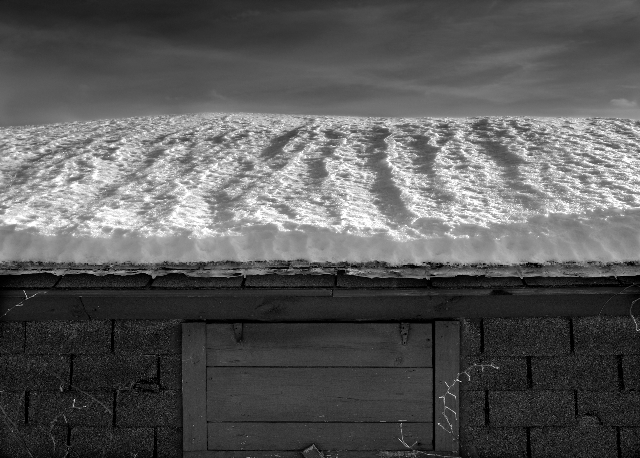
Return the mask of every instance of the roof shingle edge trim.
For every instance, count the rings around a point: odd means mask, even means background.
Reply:
[[[541,264],[525,263],[514,265],[479,264],[467,265],[426,263],[422,265],[393,266],[385,263],[314,263],[303,261],[284,261],[262,262],[256,261],[243,263],[238,262],[133,264],[134,263],[104,264],[25,262],[0,262],[0,275],[17,275],[35,273],[50,273],[58,276],[84,273],[98,276],[147,274],[154,278],[172,273],[182,273],[190,277],[227,277],[259,275],[334,275],[343,274],[369,278],[414,278],[418,279],[443,278],[460,276],[511,277],[603,277],[633,276],[640,275],[640,262],[614,263],[593,262],[589,263],[558,263],[550,262]]]

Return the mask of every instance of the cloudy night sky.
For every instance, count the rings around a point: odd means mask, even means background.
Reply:
[[[396,0],[392,1],[250,0],[217,1],[203,0],[61,0],[5,0],[0,3],[0,126],[52,123],[148,115],[211,112],[241,112],[326,115],[459,117],[489,115],[600,117],[640,118],[640,2],[636,0],[521,1],[517,0]]]

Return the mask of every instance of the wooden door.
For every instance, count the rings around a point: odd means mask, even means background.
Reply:
[[[301,451],[313,444],[327,457],[356,457],[375,456],[383,452],[391,456],[402,456],[397,452],[430,451],[443,448],[451,451],[455,445],[442,440],[444,429],[434,423],[436,405],[441,407],[443,400],[438,399],[448,388],[434,394],[434,383],[438,378],[455,380],[459,364],[455,348],[439,355],[433,345],[434,335],[456,345],[459,338],[457,322],[436,322],[435,326],[431,323],[189,323],[183,324],[183,448],[185,457],[231,458],[236,457],[275,458],[302,457]],[[453,387],[447,404],[450,409],[457,400],[457,387]],[[441,368],[448,366],[446,374],[434,369],[434,356]]]

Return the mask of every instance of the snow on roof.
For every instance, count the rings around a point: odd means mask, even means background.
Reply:
[[[639,120],[507,117],[469,118],[370,118],[249,114],[195,114],[0,128],[0,262],[107,263],[137,263],[296,260],[324,263],[379,261],[391,265],[421,265],[425,263],[515,265],[525,263],[620,263],[640,261],[640,124]]]

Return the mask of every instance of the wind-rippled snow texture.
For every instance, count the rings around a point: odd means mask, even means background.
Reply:
[[[142,262],[239,260],[382,261],[393,263],[449,262],[454,263],[494,262],[499,263],[585,261],[621,262],[640,259],[640,122],[632,120],[501,117],[448,119],[420,118],[372,118],[241,114],[196,114],[0,128],[0,261],[107,262],[132,261]]]

